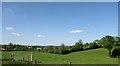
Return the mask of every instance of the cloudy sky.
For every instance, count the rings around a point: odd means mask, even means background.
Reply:
[[[18,3],[17,2],[11,3],[5,3],[5,2],[1,5],[3,5],[3,21],[2,25],[3,33],[3,43],[8,43],[10,42],[15,43],[19,43],[29,45],[59,45],[62,43],[64,43],[66,45],[71,45],[73,44],[80,39],[82,39],[84,43],[85,42],[90,42],[96,39],[99,39],[104,36],[107,35],[117,36],[118,34],[118,15],[117,10],[118,8],[117,3],[113,2],[106,3],[102,2],[97,3],[77,2],[71,3],[66,2],[62,3],[58,2],[59,3],[48,2],[44,3],[40,2],[34,3],[36,2],[22,3],[24,2]]]

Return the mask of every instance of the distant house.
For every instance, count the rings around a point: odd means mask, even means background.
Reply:
[[[4,48],[0,48],[0,51],[5,50]]]
[[[37,48],[35,49],[40,49],[41,50],[43,48]]]

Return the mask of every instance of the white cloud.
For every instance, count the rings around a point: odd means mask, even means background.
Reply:
[[[6,27],[6,30],[14,30],[14,28],[10,27]]]
[[[38,35],[36,36],[40,38],[45,37],[45,36],[40,34]]]
[[[18,36],[23,36],[23,34],[21,34],[13,32],[14,33],[10,33],[13,35]]]
[[[84,31],[82,30],[74,30],[70,31],[70,33],[79,33]]]

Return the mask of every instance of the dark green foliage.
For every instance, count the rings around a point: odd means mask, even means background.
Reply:
[[[89,43],[84,43],[83,45],[83,49],[88,49],[89,47]]]
[[[53,46],[47,46],[46,50],[47,48],[47,52],[52,53],[54,53],[53,48]]]
[[[2,48],[4,48],[5,51],[33,51],[33,48],[31,47],[20,45],[15,44],[11,43],[7,44],[9,45],[3,45]]]
[[[91,49],[99,48],[100,47],[97,43],[93,42],[91,42],[89,46]]]
[[[111,57],[117,57],[119,53],[118,54],[119,50],[118,49],[114,49],[112,53]]]
[[[116,46],[120,46],[120,37],[117,36],[113,39],[115,39],[116,43],[115,42]]]
[[[14,47],[13,43],[9,43],[8,46],[9,51],[10,50],[14,50],[15,46]]]
[[[53,48],[53,52],[56,54],[58,54],[58,47],[54,46]]]
[[[116,48],[112,51],[112,53],[111,57],[116,57],[120,55],[120,47]]]
[[[58,47],[58,53],[61,54],[68,54],[68,50],[67,50],[65,45],[63,44],[62,43],[60,47]]]
[[[113,48],[115,44],[115,40],[113,36],[106,36],[102,38],[101,41],[102,44],[104,48],[106,48],[109,52],[109,56],[111,56],[111,51]]]
[[[71,52],[83,50],[83,44],[82,40],[79,40],[79,41],[75,43],[76,44],[71,47]]]
[[[83,43],[82,40],[80,40],[73,45],[71,46],[65,46],[63,43],[59,46],[25,46],[16,44],[10,43],[7,45],[2,45],[2,48],[7,51],[32,51],[45,52],[59,54],[67,54],[72,52],[81,51],[93,49],[104,47],[105,48],[109,51],[109,55],[111,56],[111,52],[114,46],[119,46],[120,44],[120,37],[106,36],[104,37],[99,40],[94,40],[93,42],[87,43]],[[117,50],[115,48],[114,51],[113,50],[112,54],[113,56],[115,52],[116,53]]]
[[[16,44],[16,49],[14,50],[20,51],[21,50],[22,51],[23,50],[23,46],[17,45]]]
[[[58,54],[62,54],[63,52],[61,47],[58,47]]]

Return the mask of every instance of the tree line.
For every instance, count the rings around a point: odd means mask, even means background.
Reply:
[[[25,46],[16,44],[10,43],[7,45],[2,45],[3,50],[10,51],[32,51],[45,52],[59,54],[67,54],[73,52],[80,51],[91,50],[89,49],[104,48],[108,50],[108,52],[109,56],[114,57],[118,57],[116,56],[120,55],[120,37],[116,36],[117,37],[106,35],[108,36],[105,36],[98,40],[99,39],[92,41],[94,42],[84,43],[83,44],[82,40],[77,41],[74,45],[70,46],[64,46],[66,45],[62,43],[60,46],[51,46],[53,45],[49,46]]]

